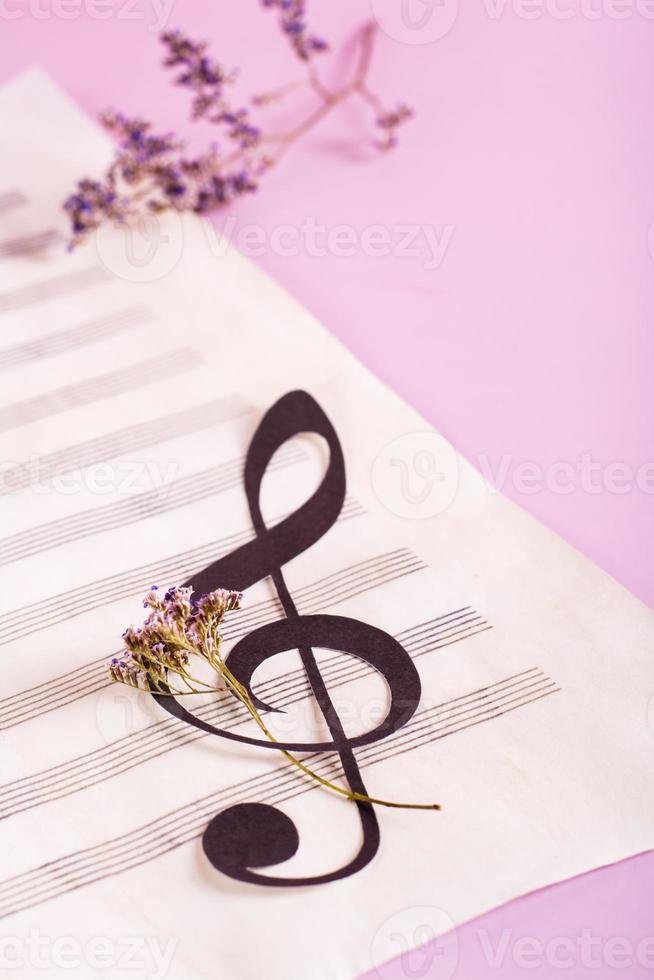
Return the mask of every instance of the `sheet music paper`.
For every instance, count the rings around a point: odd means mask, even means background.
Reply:
[[[521,894],[653,847],[654,741],[646,713],[654,690],[654,614],[604,573],[498,493],[418,415],[375,379],[293,300],[198,219],[169,220],[160,277],[135,283],[119,231],[68,255],[60,204],[79,175],[101,172],[110,151],[103,136],[42,73],[33,70],[0,91],[0,119],[8,148],[0,164],[0,450],[2,460],[0,775],[0,932],[9,958],[23,956],[21,977],[43,973],[24,952],[31,930],[51,944],[71,936],[85,949],[101,936],[110,942],[104,965],[88,958],[77,969],[49,960],[50,976],[123,976],[115,951],[130,947],[145,976],[199,977],[348,978],[377,965],[393,917],[424,906],[443,910],[443,922],[460,923]],[[310,393],[332,424],[343,449],[348,493],[331,529],[283,566],[287,586],[301,615],[350,617],[397,638],[419,671],[422,697],[415,713],[399,731],[354,751],[371,796],[443,805],[442,813],[378,809],[380,849],[362,871],[326,885],[272,889],[233,880],[212,867],[200,845],[207,825],[222,809],[243,802],[273,804],[291,817],[300,836],[296,855],[261,873],[305,879],[346,865],[358,850],[361,828],[355,805],[315,786],[276,753],[215,738],[167,713],[148,696],[109,683],[106,668],[127,623],[140,623],[144,591],[189,580],[255,537],[243,482],[243,466],[255,430],[276,400],[297,389]],[[318,741],[329,738],[295,650],[269,659],[256,674],[254,692],[286,712],[269,716],[280,739]],[[316,661],[349,738],[374,729],[387,710],[388,688],[359,658],[318,648]],[[306,434],[284,444],[265,472],[262,508],[269,528],[293,514],[320,484],[327,460],[322,440]],[[243,608],[226,623],[226,650],[254,629],[284,617],[277,593],[268,578],[246,589]],[[401,495],[403,447],[429,447],[440,468],[436,499],[421,509],[414,486]],[[203,698],[193,710],[211,724],[256,736],[256,730],[235,703]],[[340,771],[338,754],[312,753],[311,763],[334,778]],[[161,964],[152,959],[152,942],[169,957]]]

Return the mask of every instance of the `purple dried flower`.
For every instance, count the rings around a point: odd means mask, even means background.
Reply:
[[[64,208],[70,215],[73,237],[73,243],[84,238],[88,233],[96,229],[106,217],[111,217],[115,220],[120,220],[124,218],[126,213],[125,202],[121,202],[117,197],[113,183],[109,180],[102,182],[84,179],[78,182],[76,190],[64,203]]]
[[[260,139],[261,135],[260,130],[249,123],[247,110],[241,109],[235,112],[225,112],[220,116],[220,121],[227,123],[229,127],[229,137],[240,145],[243,149],[256,146]]]
[[[413,112],[411,108],[404,104],[400,104],[396,109],[385,113],[378,117],[377,124],[380,128],[387,130],[396,128],[405,121],[413,117]]]
[[[146,678],[145,673],[141,667],[135,660],[131,653],[125,652],[119,657],[112,658],[109,669],[110,675],[113,680],[135,687],[139,687],[145,684]]]
[[[197,119],[207,116],[211,109],[224,109],[224,87],[234,81],[235,73],[226,71],[219,63],[208,58],[206,54],[207,42],[195,42],[178,30],[163,32],[161,39],[168,52],[164,63],[165,67],[174,67],[183,66],[183,70],[176,77],[175,84],[188,88],[195,93],[192,108],[193,118]]]
[[[167,590],[161,600],[153,588],[145,597],[143,606],[152,610],[141,627],[128,627],[123,634],[125,649],[120,656],[112,658],[109,665],[110,676],[114,680],[147,690],[164,690],[168,685],[168,673],[172,672],[179,677],[187,689],[184,693],[195,691],[194,680],[186,670],[192,654],[205,659],[215,670],[220,670],[222,663],[219,652],[221,638],[218,629],[227,613],[241,607],[242,593],[219,589],[196,600],[192,598],[193,588],[178,585]]]
[[[165,617],[168,617],[172,622],[179,621],[181,625],[186,622],[191,614],[191,597],[193,592],[193,588],[177,586],[170,589],[165,593],[162,611]]]
[[[226,613],[234,610],[240,608],[243,596],[241,592],[219,589],[203,596],[197,603],[197,618],[218,617],[222,619]]]
[[[296,53],[300,59],[306,61],[310,59],[313,54],[319,53],[327,50],[329,46],[325,40],[309,33],[306,21],[306,12],[304,0],[261,0],[263,6],[267,8],[277,8],[281,13],[280,23],[284,32],[289,38]]]
[[[233,108],[225,93],[237,76],[207,55],[207,42],[193,40],[177,29],[160,35],[166,50],[165,66],[177,69],[174,82],[192,92],[192,118],[204,120],[222,128],[225,150],[213,142],[207,152],[191,158],[184,157],[184,144],[172,133],[156,134],[148,121],[108,110],[101,120],[118,141],[115,159],[102,181],[82,180],[65,204],[72,225],[71,249],[106,221],[123,224],[142,212],[158,213],[169,210],[208,213],[258,189],[260,177],[277,161],[287,146],[300,137],[337,104],[354,94],[366,100],[377,113],[377,125],[384,135],[376,144],[385,151],[397,144],[397,129],[412,113],[404,104],[388,113],[365,83],[375,31],[371,23],[362,33],[360,63],[353,80],[334,92],[324,87],[312,69],[308,74],[308,82],[323,104],[290,132],[264,134],[251,120],[249,108]],[[301,60],[308,61],[313,54],[327,49],[326,41],[308,32],[304,0],[261,0],[265,7],[278,9],[282,28]],[[295,83],[257,101],[261,106],[298,87]]]
[[[151,123],[139,118],[133,119],[113,110],[109,110],[101,115],[101,120],[104,126],[118,138],[119,148],[123,151],[126,161],[131,160],[134,166],[146,163],[156,159],[166,158],[170,154],[179,150],[183,144],[171,133],[160,135],[151,134]]]
[[[405,122],[413,117],[413,110],[403,103],[398,105],[396,109],[383,113],[377,117],[377,125],[383,132],[383,138],[375,142],[379,150],[386,151],[395,148],[398,142],[397,133],[398,128]]]

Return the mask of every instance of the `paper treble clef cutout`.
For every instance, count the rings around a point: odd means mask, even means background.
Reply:
[[[175,697],[155,697],[159,704],[179,719],[213,735],[275,751],[330,751],[338,754],[351,791],[368,796],[353,749],[382,740],[403,726],[416,711],[422,690],[418,673],[407,651],[388,633],[357,620],[331,615],[300,615],[285,582],[282,567],[321,539],[337,520],[345,499],[346,483],[344,458],[338,437],[326,414],[308,393],[297,390],[282,397],[264,416],[248,449],[244,478],[246,495],[256,536],[238,549],[208,566],[191,580],[196,592],[205,593],[220,587],[242,591],[268,576],[272,579],[286,618],[257,628],[236,643],[226,660],[230,670],[245,687],[260,711],[276,710],[258,700],[251,690],[251,678],[258,667],[277,653],[297,649],[313,694],[328,727],[330,740],[318,742],[272,742],[220,729],[194,716]],[[278,808],[262,803],[240,803],[214,816],[203,837],[204,851],[212,865],[235,880],[262,885],[288,887],[322,884],[356,874],[374,858],[380,842],[379,825],[371,803],[356,801],[363,839],[358,853],[348,864],[334,871],[307,878],[275,877],[258,873],[256,869],[279,864],[293,856],[299,845],[299,833],[290,818]],[[304,432],[322,436],[329,447],[329,462],[321,484],[305,503],[274,527],[268,528],[263,519],[259,500],[262,481],[273,455],[289,439]],[[386,717],[373,729],[351,739],[346,735],[313,652],[314,646],[342,652],[366,662],[384,678],[391,693]]]

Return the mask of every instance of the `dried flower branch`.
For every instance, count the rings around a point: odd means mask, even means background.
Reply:
[[[221,627],[226,614],[241,607],[242,593],[220,589],[202,596],[199,600],[193,599],[193,589],[188,587],[173,587],[162,595],[156,585],[146,594],[143,605],[150,612],[141,628],[130,627],[122,634],[126,649],[121,655],[112,659],[109,665],[111,679],[151,695],[178,696],[229,692],[240,701],[271,743],[277,742],[255,706],[248,691],[229,670],[221,654]],[[321,777],[289,752],[280,747],[282,754],[306,775],[325,787],[349,799],[395,808],[439,810],[440,806],[433,804],[426,805],[394,803],[347,790]],[[197,658],[210,666],[218,677],[218,684],[210,684],[196,677],[191,671],[192,658]]]
[[[373,143],[384,152],[397,146],[397,131],[412,115],[411,109],[403,104],[389,110],[367,85],[376,29],[371,22],[361,32],[357,62],[353,77],[335,91],[324,85],[315,69],[314,56],[328,50],[328,42],[308,31],[304,0],[261,0],[264,7],[279,10],[281,26],[299,60],[306,66],[307,77],[304,83],[292,83],[269,93],[256,96],[250,101],[259,108],[273,103],[301,87],[309,87],[318,98],[318,106],[288,132],[265,132],[252,121],[249,107],[232,105],[227,93],[238,75],[208,56],[206,43],[194,41],[178,30],[164,32],[160,38],[166,50],[165,67],[178,70],[173,83],[192,92],[191,117],[217,126],[223,143],[212,143],[205,152],[191,158],[185,155],[185,143],[173,134],[155,135],[148,120],[132,119],[112,110],[103,114],[100,120],[117,141],[116,157],[102,180],[82,179],[64,205],[72,225],[71,248],[78,244],[105,221],[123,224],[143,212],[188,211],[203,214],[224,206],[240,196],[257,191],[261,177],[277,163],[287,148],[320,123],[335,107],[354,95],[361,98],[372,108],[380,135]]]
[[[306,22],[305,0],[262,0],[263,7],[280,9],[282,15],[280,21],[283,30],[289,37],[295,51],[299,58],[305,61],[309,60],[314,54],[328,50],[329,46],[325,40],[309,33]]]

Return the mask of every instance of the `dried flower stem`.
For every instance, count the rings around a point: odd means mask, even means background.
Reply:
[[[361,47],[358,65],[354,77],[350,82],[333,92],[326,88],[320,79],[313,64],[308,65],[309,83],[323,103],[316,109],[301,123],[289,131],[275,134],[262,135],[262,142],[289,144],[299,139],[316,126],[338,105],[357,92],[370,103],[370,94],[365,86],[365,82],[372,56],[377,25],[371,22],[364,27],[360,42]],[[375,109],[383,110],[381,101],[375,98]]]
[[[365,802],[391,808],[410,809],[441,810],[440,804],[411,804],[388,801],[345,789],[320,776],[316,772],[305,765],[287,750],[281,749],[282,754],[294,765],[311,778],[327,788],[353,801]],[[268,739],[274,744],[278,741],[266,726],[261,716],[252,702],[246,689],[236,680],[227,667],[223,667],[223,675],[229,688],[242,702]]]
[[[264,734],[274,744],[280,744],[262,718],[245,686],[240,683],[227,666],[220,653],[221,637],[219,629],[226,613],[240,607],[241,594],[218,590],[197,600],[191,599],[192,589],[179,587],[168,590],[162,600],[155,585],[145,598],[144,607],[152,610],[141,629],[130,628],[123,633],[127,649],[120,657],[113,658],[109,668],[112,679],[151,695],[176,697],[190,695],[231,692],[243,705]],[[441,810],[439,804],[412,804],[392,802],[345,789],[319,775],[290,752],[280,746],[280,752],[297,768],[317,783],[350,800],[399,809]],[[213,686],[197,678],[187,669],[191,654],[205,660],[224,682],[224,686]],[[185,687],[171,686],[170,672],[176,675]]]
[[[180,696],[194,694],[224,693],[226,689],[231,691],[244,706],[267,738],[275,745],[279,742],[268,728],[246,689],[233,675],[221,658],[219,665],[212,660],[210,662],[225,681],[226,687],[211,687],[184,670],[178,671],[184,681],[200,684],[205,690],[190,689],[185,691],[173,690],[167,681],[167,691],[157,688],[155,692],[158,696]],[[303,763],[288,750],[280,749],[281,754],[305,774],[321,785],[353,801],[359,801],[391,808],[410,809],[441,810],[440,804],[411,804],[388,801],[347,790],[324,778]]]

